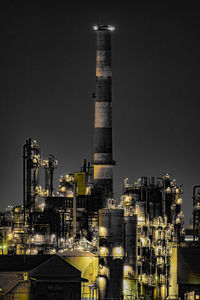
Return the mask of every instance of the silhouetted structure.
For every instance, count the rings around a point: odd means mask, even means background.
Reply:
[[[43,256],[0,256],[0,285],[1,289],[0,294],[0,299],[22,299],[43,300],[66,299],[76,300],[81,299],[81,272],[58,256],[54,255],[53,256],[45,255]]]

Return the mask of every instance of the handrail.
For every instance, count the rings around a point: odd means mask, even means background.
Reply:
[[[17,281],[12,285],[9,287],[7,291],[0,293],[0,297],[2,295],[6,295],[7,294],[19,284],[19,283],[24,282],[26,281],[23,280],[19,280]]]

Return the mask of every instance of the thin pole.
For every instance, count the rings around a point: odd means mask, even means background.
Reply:
[[[76,236],[76,229],[77,231],[76,224],[76,182],[74,182],[73,185],[73,232]]]

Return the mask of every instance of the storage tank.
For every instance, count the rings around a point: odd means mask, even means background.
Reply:
[[[128,296],[132,297],[136,296],[137,284],[137,279],[136,281],[137,275],[137,215],[131,215],[129,216],[125,216],[124,221],[124,229],[125,233],[124,240],[124,249],[125,255],[123,269],[123,294],[125,297]]]
[[[114,298],[119,298],[122,294],[123,271],[124,251],[124,239],[125,235],[124,218],[124,209],[101,209],[99,212],[99,281],[100,299],[107,298],[111,299]]]
[[[125,242],[124,249],[127,263],[128,263],[133,266],[134,270],[136,270],[136,266],[137,250],[137,216],[135,215],[131,215],[133,216],[125,216],[124,219],[124,224],[125,238]]]

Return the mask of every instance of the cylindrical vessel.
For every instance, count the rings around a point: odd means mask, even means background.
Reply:
[[[99,240],[100,245],[98,246],[103,247],[107,247],[108,254],[109,256],[118,257],[124,256],[124,210],[122,209],[101,209],[99,212],[99,234],[100,242]]]
[[[134,298],[137,287],[137,233],[137,215],[133,215],[131,216],[125,216],[124,219],[124,251],[125,255],[123,269],[123,293],[124,297],[128,296],[129,294],[129,297]]]
[[[119,298],[122,293],[123,272],[124,250],[124,213],[123,209],[100,209],[99,212],[99,274],[100,300],[105,298],[112,299]]]
[[[136,270],[137,252],[137,215],[132,215],[134,216],[125,216],[124,219],[124,234],[125,238],[124,249],[127,263],[133,267],[134,273]]]

